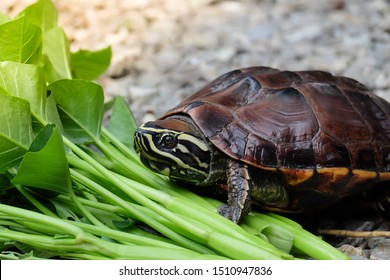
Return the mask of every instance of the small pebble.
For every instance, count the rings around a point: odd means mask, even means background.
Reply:
[[[372,250],[370,257],[370,259],[375,260],[390,260],[390,240],[386,239],[379,241],[376,247]]]

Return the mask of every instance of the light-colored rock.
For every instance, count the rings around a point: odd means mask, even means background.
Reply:
[[[360,247],[354,247],[350,245],[346,244],[344,244],[338,248],[339,250],[354,260],[364,260],[368,259],[367,257],[367,253]]]

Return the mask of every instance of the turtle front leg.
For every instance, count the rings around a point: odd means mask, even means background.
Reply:
[[[250,211],[251,205],[251,186],[249,173],[247,167],[244,163],[231,159],[229,159],[227,166],[227,175],[228,197],[227,205],[223,205],[218,208],[218,213],[236,223],[238,223],[247,216]]]

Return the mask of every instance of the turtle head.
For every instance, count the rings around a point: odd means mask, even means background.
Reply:
[[[134,143],[136,152],[140,153],[140,157],[143,164],[154,171],[170,177],[171,180],[176,181],[189,183],[195,185],[203,185],[209,176],[211,155],[211,147],[204,135],[189,117],[183,116],[173,116],[165,119],[147,122],[139,127],[135,132]]]

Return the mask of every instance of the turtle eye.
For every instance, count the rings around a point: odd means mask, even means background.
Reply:
[[[159,142],[160,146],[164,148],[170,149],[174,148],[177,144],[177,139],[174,135],[170,134],[163,134],[160,139]]]

